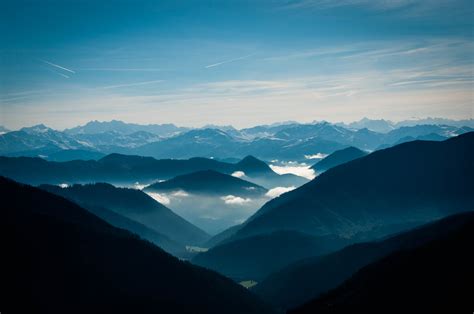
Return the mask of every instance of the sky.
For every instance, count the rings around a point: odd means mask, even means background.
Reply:
[[[56,0],[10,1],[0,0],[0,125],[13,129],[40,123],[59,129],[75,126],[93,120],[108,121],[114,119],[138,123],[174,123],[178,125],[199,127],[208,124],[231,125],[243,127],[289,120],[304,122],[319,120],[350,122],[364,117],[389,119],[396,121],[413,118],[438,117],[457,119],[474,118],[474,2],[470,0],[287,0],[152,1],[148,0],[122,1]]]

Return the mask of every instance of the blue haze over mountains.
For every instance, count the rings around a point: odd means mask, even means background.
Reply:
[[[48,294],[60,295],[59,301],[46,312],[61,312],[80,295],[79,310],[94,305],[97,310],[113,307],[119,312],[143,307],[144,314],[159,308],[172,312],[233,313],[311,313],[316,309],[327,312],[330,301],[340,313],[354,307],[371,314],[377,308],[365,297],[373,295],[392,303],[397,290],[402,290],[398,307],[422,306],[413,296],[421,290],[420,299],[425,303],[435,295],[428,307],[452,309],[453,304],[465,309],[469,298],[460,285],[470,280],[468,243],[472,242],[472,228],[474,201],[474,137],[471,121],[429,120],[435,124],[399,124],[363,119],[355,124],[347,125],[319,122],[304,124],[292,122],[238,130],[228,126],[197,129],[181,129],[172,125],[142,126],[115,121],[108,123],[93,122],[87,126],[58,132],[41,125],[1,134],[0,191],[5,208],[2,212],[2,227],[24,250],[18,251],[9,243],[5,244],[11,274],[1,274],[12,285],[18,277],[25,285],[9,292],[33,295],[23,306],[27,310],[40,308]],[[313,171],[315,178],[304,178],[299,172],[277,173],[285,166]],[[414,288],[404,290],[402,282],[413,282]],[[40,271],[28,261],[39,260]],[[45,281],[41,294],[35,283]],[[228,302],[239,305],[227,312]],[[64,270],[70,268],[79,274],[73,276]],[[207,299],[205,295],[217,295],[219,300]],[[252,286],[247,291],[238,283]],[[201,290],[190,298],[191,290]]]

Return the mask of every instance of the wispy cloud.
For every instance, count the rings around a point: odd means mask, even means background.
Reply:
[[[59,75],[65,78],[69,79],[71,77],[67,75],[56,71],[52,71]]]
[[[44,63],[54,67],[62,70],[65,71],[75,74],[76,73],[75,71],[59,65],[45,60],[40,59],[40,61]],[[60,74],[59,72],[56,73]],[[63,75],[66,77],[68,76]]]
[[[158,68],[81,68],[77,70],[80,71],[88,71],[107,72],[157,72],[170,71]]]
[[[287,10],[314,11],[335,10],[348,7],[353,8],[359,8],[367,12],[371,12],[375,14],[384,14],[403,19],[408,18],[417,19],[422,18],[449,19],[463,15],[466,19],[466,12],[472,11],[472,1],[464,0],[284,0],[278,1],[276,5],[277,10]],[[346,14],[345,10],[341,10],[341,14]],[[472,14],[468,15],[468,19],[472,19]]]
[[[141,86],[146,85],[160,83],[164,81],[162,80],[154,80],[150,81],[146,81],[131,83],[122,84],[105,86],[99,87],[96,89],[111,89],[127,87]]]
[[[252,56],[256,54],[254,53],[251,54],[236,58],[227,60],[220,62],[204,66],[206,67],[204,68],[211,68],[219,66],[225,64],[233,62],[240,60],[242,60]]]
[[[379,10],[389,10],[408,6],[420,2],[420,0],[390,0],[386,1],[360,0],[297,0],[293,1],[290,1],[283,4],[283,7],[292,9],[303,8],[310,8],[325,9],[337,7],[352,6],[366,6],[372,9]]]

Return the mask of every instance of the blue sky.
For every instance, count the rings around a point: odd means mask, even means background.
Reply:
[[[399,120],[408,118],[433,116],[460,119],[473,117],[474,15],[473,1],[460,0],[352,0],[154,1],[86,1],[77,0],[45,1],[16,1],[0,1],[0,124],[13,128],[41,123],[61,129],[94,120],[118,119],[138,123],[175,123],[181,125],[230,124],[240,127],[289,120],[307,122],[315,120],[350,121],[366,117]]]

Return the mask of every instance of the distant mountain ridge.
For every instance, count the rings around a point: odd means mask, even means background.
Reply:
[[[267,191],[267,189],[252,183],[230,175],[221,173],[213,170],[204,170],[179,176],[163,182],[157,182],[146,187],[145,191],[161,191],[166,192],[179,191],[181,190],[189,193],[222,196],[229,195],[246,197],[263,196]]]
[[[273,188],[273,186],[283,186],[300,185],[308,181],[306,179],[289,174],[280,176],[273,171],[261,161],[249,157],[242,163],[233,164],[205,158],[193,158],[186,160],[176,160],[168,159],[158,160],[151,157],[146,157],[115,154],[110,154],[96,161],[92,160],[86,161],[79,160],[63,162],[50,162],[39,158],[19,157],[0,157],[0,174],[25,183],[34,184],[90,183],[97,182],[132,184],[136,182],[143,184],[149,184],[158,180],[164,180],[198,171],[212,170],[227,174],[232,174],[237,171],[243,172],[248,175],[244,179]]]
[[[82,150],[106,154],[115,153],[149,156],[157,158],[187,158],[199,156],[211,158],[242,158],[248,155],[267,160],[275,159],[305,161],[307,156],[320,153],[329,154],[337,150],[350,146],[372,151],[380,147],[393,145],[403,139],[418,138],[432,133],[447,138],[474,130],[472,120],[454,121],[439,119],[426,120],[424,125],[412,121],[381,130],[371,125],[383,123],[391,124],[384,120],[375,121],[366,119],[351,125],[337,123],[319,122],[304,124],[292,122],[281,124],[259,126],[238,130],[230,126],[209,126],[205,128],[193,129],[177,127],[171,124],[155,125],[142,125],[126,123],[119,121],[102,122],[92,121],[83,126],[62,131],[57,131],[41,125],[0,134],[0,155],[41,157],[47,159],[53,154],[63,150]]]
[[[431,118],[417,119],[405,120],[398,122],[393,122],[389,120],[381,119],[370,119],[365,117],[360,120],[349,123],[335,123],[345,127],[356,129],[361,129],[366,128],[372,131],[386,133],[400,127],[408,126],[425,125],[444,125],[458,127],[467,127],[474,128],[474,119],[454,120],[442,118]]]
[[[357,148],[353,147],[349,147],[344,149],[337,151],[324,158],[312,166],[311,168],[318,172],[319,171],[325,171],[329,169],[339,165],[353,160],[367,155],[367,153]]]
[[[427,221],[454,213],[474,208],[474,181],[466,179],[474,175],[474,131],[442,142],[420,141],[406,143],[373,153],[369,155],[332,168],[301,187],[268,202],[243,224],[241,228],[231,237],[235,239],[285,229],[289,229],[316,235],[333,234],[348,236],[380,227],[395,226],[400,223],[410,221]]]
[[[189,128],[182,127],[178,127],[173,124],[152,124],[144,125],[132,123],[126,123],[122,121],[114,120],[101,122],[96,120],[88,122],[85,125],[63,130],[65,133],[74,135],[77,134],[96,134],[110,132],[116,132],[122,134],[130,134],[142,131],[143,132],[154,134],[161,137],[166,137],[177,134],[181,132],[189,130]]]

